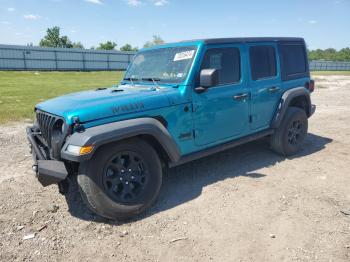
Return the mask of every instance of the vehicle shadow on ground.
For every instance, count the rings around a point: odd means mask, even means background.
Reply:
[[[254,179],[263,179],[265,175],[256,171],[262,168],[272,166],[286,159],[285,157],[276,154],[269,149],[269,145],[267,139],[262,139],[227,150],[223,152],[194,161],[172,169],[168,170],[164,176],[163,183],[159,198],[155,205],[144,214],[134,219],[127,222],[143,219],[152,215],[172,208],[197,198],[201,193],[203,188],[208,185],[227,179],[232,179],[236,177],[242,176]],[[66,194],[66,198],[70,214],[80,219],[104,223],[108,223],[117,225],[122,223],[104,219],[92,213],[83,203],[77,188],[76,182],[73,182],[68,194]],[[300,158],[315,153],[324,149],[327,144],[332,142],[332,139],[313,134],[309,134],[304,143],[304,149],[296,155],[287,159]]]

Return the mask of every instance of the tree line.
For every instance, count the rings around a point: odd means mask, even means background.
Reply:
[[[48,28],[46,34],[43,39],[40,39],[39,46],[44,47],[50,47],[73,48],[85,48],[81,42],[73,42],[65,35],[61,36],[60,28],[56,26],[52,27],[53,28]],[[350,61],[350,48],[348,47],[342,49],[338,51],[333,48],[324,49],[308,50],[308,54],[309,60],[317,60],[340,61]],[[118,50],[117,43],[110,41],[99,43],[98,47],[90,47],[90,49],[105,50]],[[163,44],[164,40],[160,36],[154,35],[152,40],[146,42],[143,47],[147,48],[156,45]],[[129,44],[125,44],[118,49],[121,51],[138,51],[138,47],[134,47]]]
[[[56,26],[47,29],[46,34],[40,41],[39,44],[40,47],[48,47],[71,48],[79,48],[83,49],[84,47],[81,42],[74,42],[69,39],[66,35],[61,35],[60,27]],[[97,47],[90,47],[90,49],[103,50],[118,50],[117,43],[111,41],[101,42]],[[152,40],[148,41],[144,44],[144,47],[149,47],[165,43],[163,39],[160,36],[154,35]],[[134,47],[127,43],[119,48],[120,51],[138,51],[138,47]]]
[[[348,46],[347,48],[343,48],[338,51],[337,50],[333,48],[329,48],[324,50],[320,49],[313,50],[309,50],[308,53],[309,60],[318,60],[337,61],[350,61],[350,49]]]

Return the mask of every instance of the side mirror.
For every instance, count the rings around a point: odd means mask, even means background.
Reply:
[[[219,80],[218,73],[217,69],[202,69],[200,73],[200,86],[195,88],[195,91],[199,93],[206,91],[206,89],[214,86],[218,85]]]

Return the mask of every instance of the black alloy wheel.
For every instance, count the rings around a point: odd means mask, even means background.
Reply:
[[[105,191],[114,201],[126,204],[131,204],[136,202],[146,186],[148,181],[148,174],[149,172],[144,160],[140,155],[134,152],[128,151],[124,151],[126,152],[121,152],[111,158],[107,163],[104,169],[103,176],[103,182]]]

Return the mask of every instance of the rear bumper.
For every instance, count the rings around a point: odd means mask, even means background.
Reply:
[[[33,127],[27,127],[26,129],[27,137],[33,158],[33,168],[36,173],[36,176],[39,182],[44,186],[46,186],[59,183],[67,178],[68,174],[67,170],[63,161],[52,160],[47,157],[44,150],[45,146],[40,141],[37,137],[39,134],[35,131],[34,131]]]
[[[310,114],[309,118],[310,117],[315,113],[316,109],[316,105],[312,104],[311,105]]]

